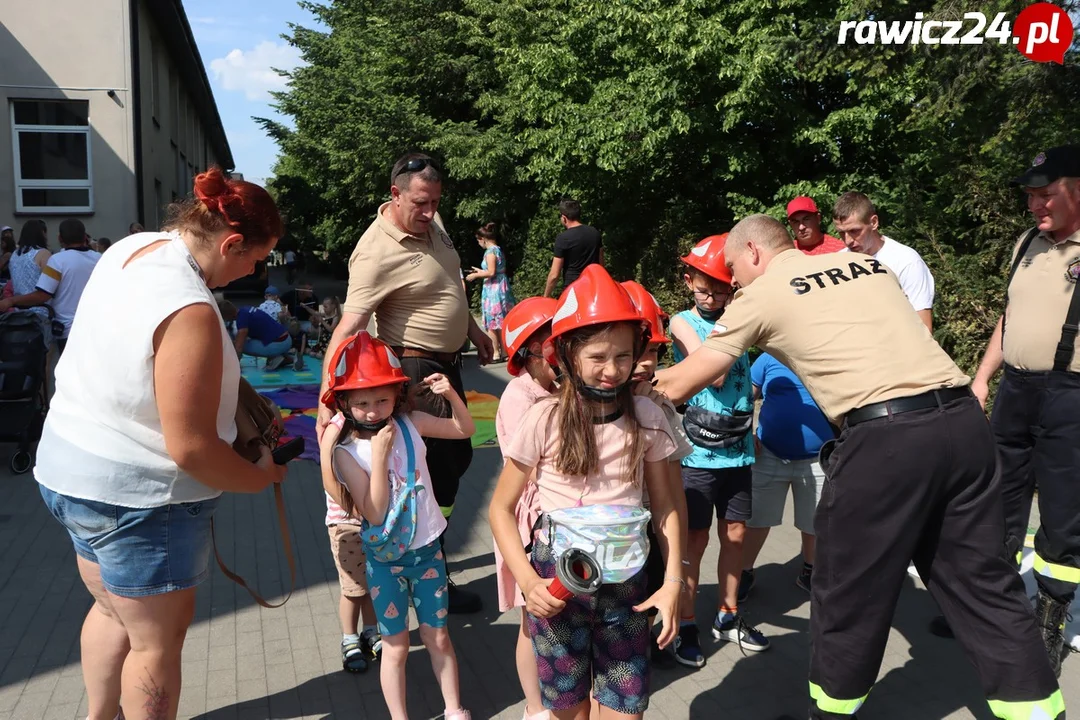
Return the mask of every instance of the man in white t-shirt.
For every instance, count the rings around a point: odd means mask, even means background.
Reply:
[[[286,268],[287,278],[287,282],[290,286],[294,283],[296,275],[297,265],[297,260],[296,253],[290,249],[285,252],[284,257]]]
[[[52,256],[43,270],[33,292],[0,301],[0,313],[12,307],[32,307],[48,304],[54,309],[55,320],[63,326],[62,333],[55,335],[59,352],[63,351],[80,299],[91,274],[101,255],[90,249],[83,223],[76,219],[67,219],[60,224],[59,237],[61,251]]]
[[[834,222],[837,232],[849,251],[863,253],[878,260],[895,274],[908,300],[928,329],[932,331],[932,310],[935,287],[933,277],[928,267],[917,251],[881,234],[879,230],[879,220],[876,209],[865,194],[857,192],[846,192],[837,199],[833,211]]]

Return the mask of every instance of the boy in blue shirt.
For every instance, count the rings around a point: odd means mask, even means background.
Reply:
[[[771,528],[781,524],[789,486],[794,499],[794,521],[802,536],[802,553],[804,564],[795,584],[810,593],[815,545],[814,516],[825,478],[817,457],[823,444],[834,437],[833,430],[804,385],[792,371],[769,354],[762,354],[750,369],[755,398],[763,398],[756,433],[756,461],[753,467],[752,513],[745,536],[744,565],[739,590],[739,601],[745,601],[754,582],[754,564]]]

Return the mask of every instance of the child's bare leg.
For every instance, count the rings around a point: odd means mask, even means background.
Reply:
[[[434,628],[421,622],[419,629],[420,636],[430,655],[433,671],[439,683],[444,700],[446,711],[454,711],[462,708],[459,689],[458,665],[455,652],[447,628]]]
[[[516,661],[519,678],[526,701],[526,715],[529,716],[540,713],[544,710],[539,685],[538,672],[535,654],[529,634],[526,611],[522,607],[520,629],[516,646]]]
[[[599,716],[600,720],[642,720],[644,713],[630,714],[621,713],[609,708],[601,706],[600,712]]]
[[[342,593],[339,602],[339,617],[343,635],[354,635],[358,634],[358,623],[362,607],[362,601],[367,599],[367,604],[370,608],[370,600],[366,596],[363,598],[349,597]]]
[[[551,715],[558,720],[588,720],[590,716],[591,704],[593,701],[590,699],[581,703],[577,706],[571,709],[558,711],[552,710]]]
[[[366,595],[356,599],[358,601],[360,616],[365,627],[373,626],[377,625],[377,621],[375,611],[370,595]],[[354,628],[357,626],[354,621]]]
[[[407,630],[396,634],[383,637],[383,647],[380,674],[380,682],[384,698],[387,704],[392,720],[408,720],[406,694],[406,679],[405,674],[406,662],[409,651],[409,636]]]

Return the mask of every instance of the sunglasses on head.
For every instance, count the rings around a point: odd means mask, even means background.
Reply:
[[[394,174],[394,180],[402,174],[407,173],[418,172],[428,167],[431,167],[438,171],[440,169],[438,165],[433,159],[427,158],[416,158],[408,161]]]

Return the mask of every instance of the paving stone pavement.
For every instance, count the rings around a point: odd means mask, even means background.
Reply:
[[[185,642],[180,717],[204,720],[256,720],[306,718],[388,718],[375,669],[357,677],[341,672],[336,575],[323,522],[324,507],[317,467],[307,461],[292,464],[285,489],[298,564],[297,589],[284,609],[263,610],[218,571],[199,589],[196,618]],[[82,720],[88,712],[79,663],[79,631],[91,599],[78,579],[73,551],[66,533],[48,516],[31,475],[12,476],[7,468],[8,445],[0,449],[0,720]],[[756,586],[744,611],[773,642],[770,652],[742,656],[737,648],[705,642],[708,665],[693,673],[684,668],[655,671],[649,717],[676,720],[717,717],[770,720],[783,713],[806,717],[809,599],[793,582],[799,569],[799,535],[791,525],[790,503],[785,526],[774,532],[763,552]],[[476,719],[518,720],[524,708],[512,657],[518,615],[496,612],[492,543],[485,516],[500,460],[498,448],[479,449],[461,490],[448,540],[453,578],[485,598],[483,613],[451,617],[451,634],[460,662],[462,696]],[[925,628],[937,607],[917,582],[910,579],[905,584],[878,683],[859,716],[870,720],[991,718],[971,668],[954,642],[934,638]],[[227,563],[269,598],[284,592],[287,578],[270,491],[254,496],[225,496],[217,514],[220,548]],[[414,631],[409,667],[409,709],[412,718],[438,718],[444,706],[427,657]],[[500,368],[480,370],[468,357],[465,387],[497,394],[508,378]],[[1080,658],[1067,659],[1062,681],[1068,705],[1080,708]],[[704,584],[697,603],[699,617],[708,618],[717,601],[715,579]],[[713,542],[703,566],[715,567],[717,545]]]

